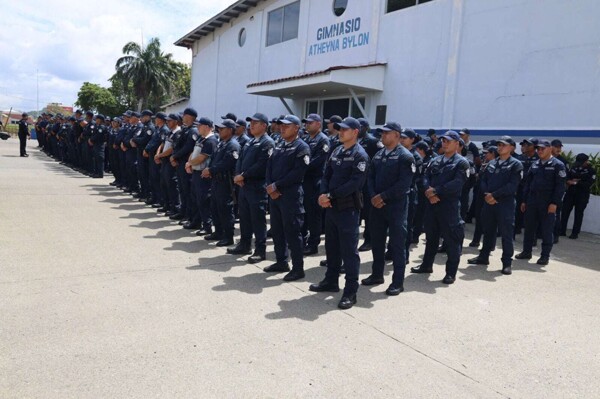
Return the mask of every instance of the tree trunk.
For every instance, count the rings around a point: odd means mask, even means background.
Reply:
[[[137,112],[141,112],[142,111],[142,107],[144,102],[144,98],[140,98],[138,101],[137,108]]]

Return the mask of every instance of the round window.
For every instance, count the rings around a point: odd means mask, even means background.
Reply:
[[[246,41],[246,29],[244,28],[242,28],[239,33],[238,38],[238,43],[240,47],[243,47]]]
[[[333,3],[333,11],[336,16],[341,16],[345,11],[347,7],[348,0],[334,0]]]

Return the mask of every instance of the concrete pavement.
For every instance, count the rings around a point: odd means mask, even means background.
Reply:
[[[0,373],[0,398],[216,397],[303,397],[550,398],[600,397],[599,356],[600,267],[596,252],[600,237],[583,234],[577,241],[564,239],[556,246],[549,267],[540,267],[531,262],[515,261],[513,276],[501,276],[498,250],[490,266],[467,266],[466,259],[476,252],[466,247],[455,285],[442,285],[444,255],[439,257],[432,276],[407,275],[404,294],[390,299],[383,294],[387,285],[359,289],[358,305],[348,311],[337,310],[338,295],[309,293],[308,284],[322,279],[325,270],[317,265],[322,256],[307,257],[307,279],[285,284],[279,276],[261,272],[267,262],[252,266],[209,244],[108,185],[110,179],[89,179],[59,164],[29,146],[30,158],[18,158],[18,140],[0,142]],[[370,271],[371,254],[361,254],[363,277]],[[417,265],[424,243],[411,252],[411,266]],[[267,257],[273,261],[272,244]]]

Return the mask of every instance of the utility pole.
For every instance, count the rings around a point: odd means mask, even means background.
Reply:
[[[39,108],[39,69],[36,69],[36,111],[40,112],[38,111],[40,110]]]

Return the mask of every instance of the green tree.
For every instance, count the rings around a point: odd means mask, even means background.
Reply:
[[[117,101],[109,89],[104,88],[99,85],[88,82],[84,82],[78,93],[78,96],[75,105],[82,107],[84,109],[89,110],[108,115],[114,115],[122,112],[122,106]]]
[[[150,100],[156,101],[171,92],[172,88],[172,82],[176,80],[180,70],[179,63],[172,61],[172,54],[164,54],[161,49],[159,38],[152,38],[146,47],[142,47],[138,43],[132,42],[127,43],[122,50],[125,55],[117,60],[116,65],[116,73],[114,78],[122,81],[124,87],[128,87],[132,83],[133,91],[137,99],[137,110],[141,111],[142,107],[148,106]]]

